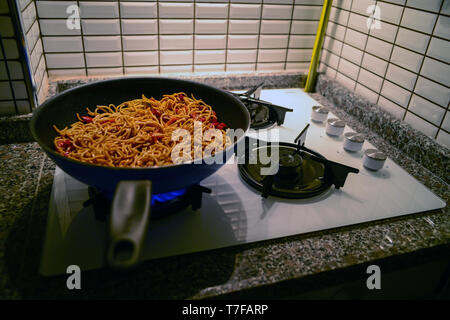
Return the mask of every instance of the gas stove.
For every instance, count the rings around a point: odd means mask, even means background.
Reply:
[[[266,129],[271,128],[277,125],[282,125],[284,122],[286,112],[292,112],[293,109],[282,106],[266,101],[260,99],[261,92],[264,85],[264,82],[251,88],[244,92],[239,93],[231,92],[236,97],[241,100],[249,111],[251,123],[249,127],[256,130],[261,129]]]
[[[280,157],[281,176],[258,180],[251,167],[239,164],[238,157],[233,157],[217,172],[189,190],[183,190],[178,194],[159,195],[156,199],[160,214],[154,215],[149,227],[142,259],[148,260],[232,246],[334,228],[441,208],[445,206],[444,202],[400,167],[388,158],[383,168],[377,171],[369,171],[362,165],[363,151],[374,147],[365,140],[362,151],[349,153],[343,149],[343,136],[333,137],[325,134],[325,124],[310,121],[311,108],[318,103],[300,89],[262,90],[260,98],[267,102],[293,109],[283,120],[282,124],[258,130],[252,129],[247,133],[246,142],[249,146],[261,140],[283,148]],[[107,227],[104,216],[108,211],[108,202],[97,201],[95,191],[56,168],[49,209],[48,223],[39,273],[45,276],[65,274],[68,265],[78,265],[83,270],[105,268],[105,254],[107,242]],[[330,165],[337,167],[339,179],[324,173]],[[296,170],[303,170],[301,175],[294,179],[283,179],[283,173],[288,176],[295,174]],[[173,203],[179,203],[175,210],[163,207]],[[346,127],[344,132],[351,132],[350,128]],[[309,190],[307,197],[301,196]],[[292,197],[292,189],[296,195]]]

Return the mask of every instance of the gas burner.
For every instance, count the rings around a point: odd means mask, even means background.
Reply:
[[[199,185],[195,185],[185,189],[159,194],[152,195],[151,214],[151,219],[156,220],[178,212],[190,206],[194,210],[201,208],[202,197],[203,193],[211,193],[210,189]],[[88,206],[92,205],[97,220],[104,221],[111,211],[111,200],[102,193],[97,191],[95,188],[89,187],[88,192],[90,198],[84,202],[83,206]]]
[[[348,173],[359,173],[358,169],[350,167],[328,160],[320,154],[303,146],[309,124],[308,124],[295,140],[296,144],[281,142],[277,143],[265,142],[252,138],[246,137],[245,144],[245,161],[239,161],[238,168],[241,176],[245,182],[254,188],[260,191],[263,197],[267,197],[270,195],[285,198],[297,199],[313,197],[324,193],[330,189],[333,184],[337,190],[344,185]],[[262,175],[261,168],[269,169],[272,163],[262,164],[258,156],[264,154],[269,158],[274,151],[278,153],[278,170],[274,174]]]
[[[262,129],[266,129],[272,127],[276,125],[280,125],[284,123],[285,115],[286,112],[291,112],[294,110],[284,107],[275,105],[269,102],[259,99],[262,88],[265,83],[261,83],[256,86],[251,88],[245,92],[240,94],[232,93],[234,95],[242,101],[247,108],[250,114],[251,122],[250,127],[255,130]]]

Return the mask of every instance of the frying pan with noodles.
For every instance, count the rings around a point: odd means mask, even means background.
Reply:
[[[93,165],[64,157],[55,151],[53,141],[56,135],[53,125],[62,128],[78,121],[75,113],[86,114],[86,107],[94,108],[98,105],[120,104],[120,103],[145,96],[161,99],[163,95],[178,92],[184,92],[204,101],[212,107],[220,121],[226,123],[229,128],[247,131],[250,124],[250,118],[247,110],[241,102],[230,94],[214,87],[192,81],[167,78],[139,77],[141,78],[124,78],[100,81],[70,89],[46,101],[35,110],[30,125],[32,135],[50,158],[65,172],[78,180],[95,188],[113,198],[110,220],[110,241],[106,258],[109,265],[116,268],[126,268],[138,264],[142,245],[145,237],[151,209],[151,195],[179,190],[198,183],[218,170],[226,162],[207,164],[206,158],[201,164],[187,163],[159,167],[137,168],[121,168]],[[216,155],[226,160],[233,154],[229,151],[242,139],[236,139],[227,149]]]

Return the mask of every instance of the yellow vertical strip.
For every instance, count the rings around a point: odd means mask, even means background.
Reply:
[[[312,92],[314,88],[315,83],[317,74],[317,68],[319,61],[320,54],[323,41],[326,30],[330,12],[332,4],[332,0],[324,0],[321,16],[316,36],[312,55],[305,87],[305,92]]]

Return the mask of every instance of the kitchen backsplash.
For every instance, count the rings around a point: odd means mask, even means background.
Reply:
[[[35,104],[35,96],[32,87],[33,85],[25,57],[27,52],[23,45],[24,41],[24,36],[22,31],[23,27],[20,21],[17,6],[23,5],[23,9],[27,8],[25,1],[18,2],[2,0],[0,3],[0,116],[15,114],[25,114],[31,112]],[[39,29],[36,24],[34,28],[30,28],[29,32],[30,36],[34,32],[35,36],[39,36]],[[45,72],[45,67],[39,72]]]
[[[331,13],[322,53],[320,70],[343,85],[389,112],[444,145],[450,148],[450,115],[448,111],[450,96],[450,0],[407,0],[380,1],[358,0],[335,1]]]
[[[275,0],[252,0],[128,1],[43,1],[37,0],[36,4],[43,42],[43,48],[50,77],[82,76],[86,75],[93,76],[113,74],[138,74],[178,72],[306,70],[308,68],[323,1]],[[80,28],[66,28],[68,14],[66,9],[71,5],[78,6],[81,18]]]

